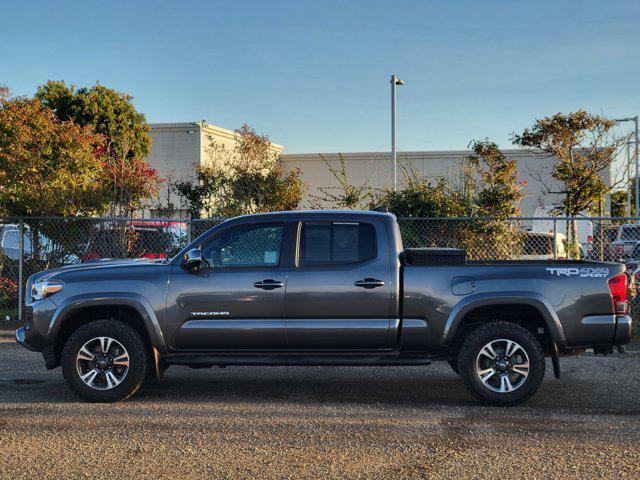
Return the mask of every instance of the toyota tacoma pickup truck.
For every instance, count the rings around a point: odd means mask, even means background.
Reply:
[[[559,357],[593,349],[597,353],[609,353],[631,339],[631,319],[627,314],[627,279],[622,265],[587,261],[467,261],[463,250],[441,249],[403,249],[401,234],[394,215],[380,212],[334,211],[298,211],[245,216],[227,220],[201,235],[170,260],[96,262],[43,271],[28,278],[24,325],[15,332],[19,344],[42,353],[47,369],[60,367],[68,386],[84,400],[106,402],[122,400],[135,393],[147,378],[159,380],[168,366],[206,367],[287,365],[402,366],[427,365],[434,361],[447,361],[476,398],[494,405],[516,405],[537,392],[545,373],[545,357],[550,357],[557,377],[560,371]]]

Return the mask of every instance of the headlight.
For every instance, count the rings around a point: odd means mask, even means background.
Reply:
[[[32,289],[31,295],[34,300],[40,300],[46,297],[63,289],[64,285],[62,282],[54,280],[41,280],[43,281],[38,281],[33,284]]]

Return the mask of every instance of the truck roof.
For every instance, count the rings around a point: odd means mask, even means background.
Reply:
[[[249,220],[253,218],[263,218],[267,217],[274,218],[301,217],[317,216],[330,217],[348,216],[359,217],[367,216],[388,218],[390,217],[395,218],[395,215],[385,212],[380,212],[369,210],[294,210],[292,211],[288,211],[264,213],[260,213],[240,216],[229,220],[245,219]]]

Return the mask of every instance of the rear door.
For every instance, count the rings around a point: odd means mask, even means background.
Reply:
[[[289,271],[285,304],[286,330],[289,349],[325,349],[378,349],[390,347],[389,334],[391,298],[389,243],[385,225],[382,221],[372,220],[363,222],[305,221],[298,223],[296,258],[294,267]]]

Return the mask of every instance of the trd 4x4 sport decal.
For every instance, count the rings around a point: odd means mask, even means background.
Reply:
[[[595,278],[603,278],[609,276],[609,269],[600,267],[597,268],[593,267],[585,267],[581,268],[575,267],[551,267],[546,269],[551,275],[573,277],[573,276]]]

